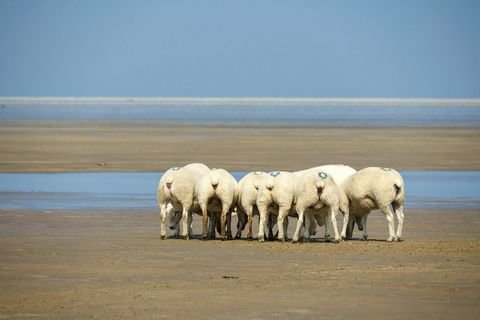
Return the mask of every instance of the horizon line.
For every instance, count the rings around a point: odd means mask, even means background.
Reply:
[[[370,107],[445,107],[480,107],[480,98],[386,98],[382,97],[358,98],[316,97],[72,97],[50,96],[39,97],[29,96],[0,96],[0,104],[3,105],[140,105],[163,106],[173,105],[178,106],[204,106],[208,105],[215,106],[229,105],[248,106],[307,106],[330,107],[336,106],[341,107],[369,106]]]

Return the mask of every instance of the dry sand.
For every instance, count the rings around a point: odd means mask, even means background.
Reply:
[[[296,170],[328,163],[344,163],[357,168],[369,166],[383,166],[404,169],[423,170],[448,169],[455,170],[480,170],[480,128],[339,128],[223,127],[194,126],[190,127],[173,126],[117,125],[64,125],[60,123],[53,125],[1,125],[0,130],[0,172],[105,171],[163,171],[170,167],[184,164],[194,161],[204,162],[213,167],[222,167],[228,170]]]
[[[426,211],[412,210],[406,213],[405,243],[386,243],[387,225],[380,213],[372,213],[369,224],[371,242],[355,240],[332,245],[319,239],[313,243],[299,244],[239,240],[227,241],[159,240],[158,215],[155,210],[128,212],[30,212],[2,210],[0,214],[0,318],[70,319],[75,318],[116,319],[120,318],[217,319],[460,319],[478,319],[480,312],[480,235],[480,211]],[[197,235],[201,230],[198,217],[193,228]]]

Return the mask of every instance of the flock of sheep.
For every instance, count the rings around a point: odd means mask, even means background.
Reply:
[[[287,240],[288,217],[298,217],[292,241],[296,242],[303,237],[306,242],[315,233],[318,226],[325,226],[325,240],[337,242],[343,239],[351,239],[355,224],[363,233],[362,240],[367,240],[367,216],[373,209],[380,209],[387,219],[389,232],[388,241],[402,241],[402,233],[404,216],[403,207],[405,196],[403,179],[397,171],[388,168],[370,167],[358,171],[346,165],[326,165],[295,172],[275,171],[268,173],[260,171],[248,173],[239,182],[225,169],[211,169],[200,163],[194,163],[181,167],[174,167],[165,172],[160,180],[157,191],[157,199],[160,210],[161,239],[166,239],[166,223],[179,237],[181,228],[183,239],[189,239],[192,235],[192,220],[194,214],[202,216],[202,240],[215,238],[217,231],[223,239],[232,239],[231,220],[232,214],[236,214],[238,219],[236,238],[240,238],[248,223],[247,239],[253,239],[253,216],[259,216],[258,238],[260,242],[275,239],[273,232],[274,225],[278,224],[277,240],[283,241]],[[343,213],[343,225],[340,234],[338,230],[336,217],[338,212]],[[329,226],[331,222],[335,239],[330,239]],[[396,233],[394,227],[394,212],[397,216],[398,224]]]

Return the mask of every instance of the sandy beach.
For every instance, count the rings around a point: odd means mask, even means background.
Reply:
[[[315,242],[305,244],[247,241],[160,240],[157,209],[117,211],[113,208],[109,211],[33,211],[0,209],[0,318],[69,319],[73,318],[114,319],[122,318],[263,319],[334,319],[371,318],[477,319],[480,312],[480,235],[480,211],[476,209],[449,210],[441,209],[407,211],[404,234],[406,241],[401,243],[386,243],[387,227],[384,217],[378,212],[372,213],[369,222],[370,241],[366,242],[357,240],[334,244],[324,243],[319,229]],[[60,125],[34,125],[6,124],[0,128],[0,172],[143,171],[163,171],[170,167],[196,161],[231,170],[300,169],[327,163],[345,163],[357,168],[378,165],[404,170],[480,170],[480,128],[368,128],[196,127],[129,125]],[[195,234],[201,233],[198,217],[194,226]]]
[[[378,213],[373,213],[369,221],[370,238],[368,242],[356,240],[334,244],[326,243],[320,238],[311,243],[301,244],[239,240],[215,241],[159,239],[158,214],[155,210],[127,212],[33,212],[0,210],[0,314],[1,318],[69,319],[73,318],[116,319],[120,318],[265,319],[366,319],[412,319],[477,319],[480,312],[478,301],[480,297],[480,238],[478,234],[480,214],[477,210],[447,211],[409,211],[406,216],[405,241],[401,243],[388,243],[384,241],[387,235],[386,220]],[[197,235],[200,231],[200,219],[195,219],[194,231]]]

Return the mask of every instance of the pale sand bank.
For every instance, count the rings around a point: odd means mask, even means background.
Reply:
[[[405,170],[480,170],[480,128],[319,128],[245,127],[171,126],[128,126],[116,125],[100,126],[78,125],[65,126],[59,125],[49,126],[5,125],[0,128],[0,172],[53,172],[76,171],[162,171],[170,167],[185,164],[193,161],[205,163],[212,167],[222,167],[228,170],[248,171],[255,170],[296,170],[324,164],[343,163],[358,168],[370,166],[382,166]]]

